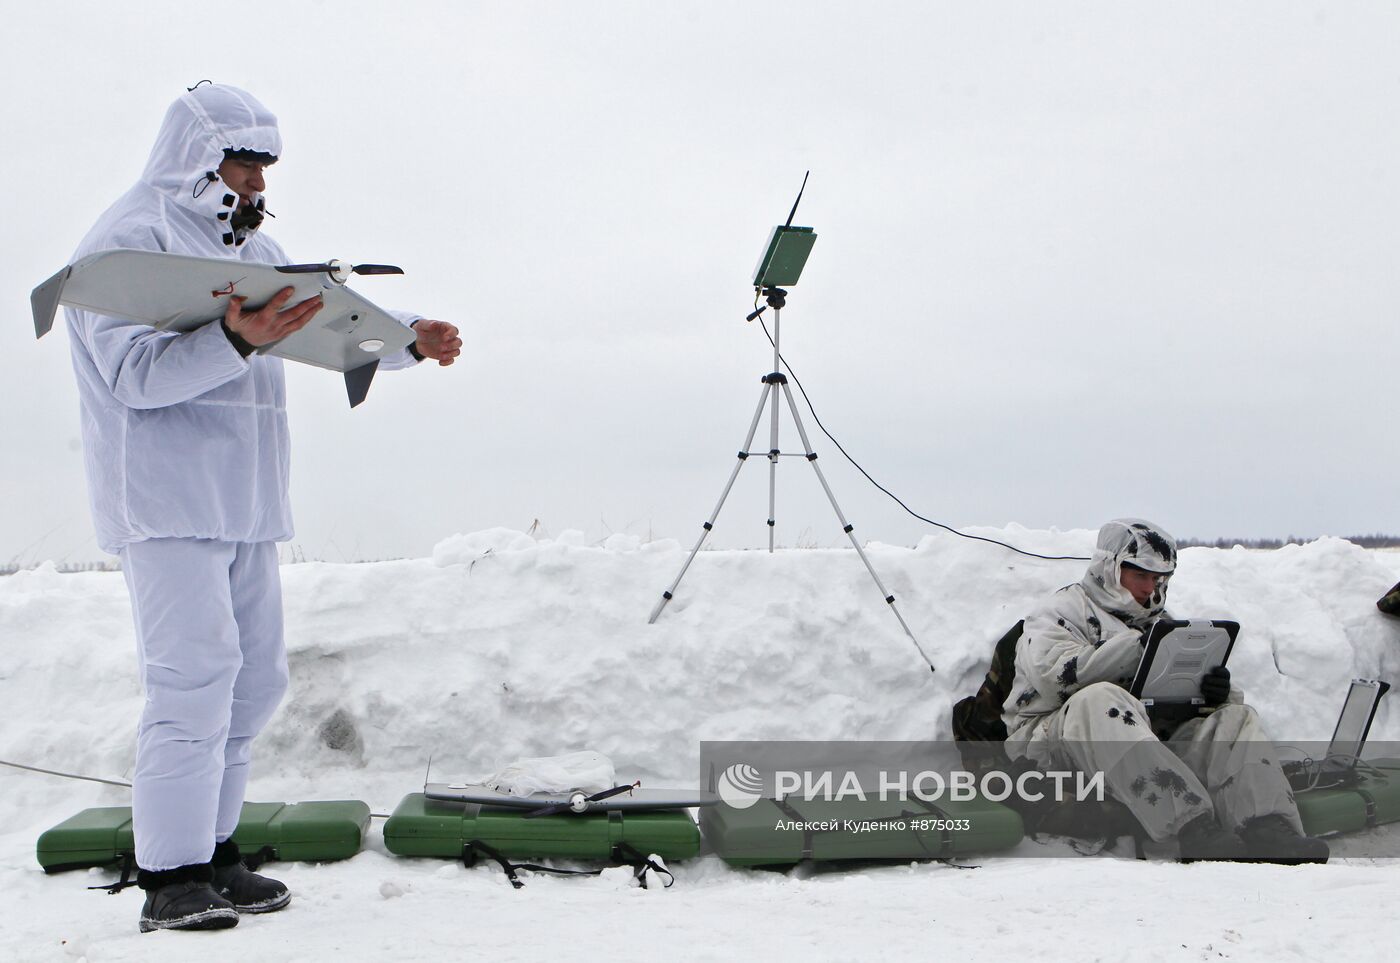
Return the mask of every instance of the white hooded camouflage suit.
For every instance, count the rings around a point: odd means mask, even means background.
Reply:
[[[164,332],[129,320],[68,308],[66,314],[80,396],[83,439],[93,517],[101,548],[120,555],[132,602],[145,702],[137,738],[132,807],[137,861],[144,870],[166,870],[204,862],[237,825],[248,774],[251,742],[271,717],[288,686],[276,542],[293,537],[289,495],[289,443],[282,360],[257,353],[243,358],[217,321],[185,333]],[[277,264],[288,262],[285,252],[253,224],[233,224],[237,197],[215,174],[228,149],[281,155],[281,139],[275,117],[252,96],[231,86],[198,86],[171,104],[140,180],[101,216],[74,255],[126,248]],[[385,359],[385,369],[414,363],[406,351]],[[395,313],[406,324],[419,316]]]
[[[1146,708],[1126,691],[1142,655],[1146,633],[1153,621],[1164,616],[1167,583],[1176,565],[1176,541],[1158,526],[1140,519],[1117,519],[1102,526],[1092,560],[1082,580],[1057,591],[1028,615],[1017,648],[1015,681],[1003,716],[1008,732],[1006,747],[1012,757],[1027,757],[1043,769],[1062,768],[1104,773],[1109,794],[1126,804],[1153,840],[1168,839],[1194,818],[1213,811],[1221,825],[1236,831],[1254,817],[1280,813],[1299,831],[1302,825],[1272,746],[1257,717],[1234,688],[1228,702],[1206,715],[1153,731]],[[1138,604],[1119,579],[1125,562],[1161,576],[1146,605]]]

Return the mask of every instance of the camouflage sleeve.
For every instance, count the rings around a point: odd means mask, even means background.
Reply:
[[[1098,682],[1117,682],[1132,670],[1141,657],[1141,635],[1116,620],[1098,615],[1087,601],[1070,593],[1058,593],[1052,601],[1027,618],[1021,645],[1030,671],[1059,693],[1061,703],[1081,687]]]

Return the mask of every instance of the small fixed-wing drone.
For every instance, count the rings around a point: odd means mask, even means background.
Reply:
[[[526,810],[524,819],[568,813],[578,815],[588,812],[632,811],[652,811],[717,805],[719,798],[715,793],[680,790],[642,789],[639,783],[617,786],[590,794],[580,790],[558,793],[541,792],[524,797],[476,784],[456,783],[426,783],[424,789],[425,796],[430,799],[522,810]]]
[[[160,330],[184,332],[223,318],[229,296],[245,296],[251,305],[261,305],[286,286],[295,288],[290,304],[320,294],[325,304],[308,325],[279,341],[259,347],[256,351],[344,373],[351,408],[364,400],[380,360],[414,342],[415,333],[384,310],[344,286],[351,275],[403,274],[402,269],[389,265],[347,263],[336,259],[320,264],[269,265],[224,258],[199,257],[130,249],[112,249],[91,254],[65,267],[34,289],[30,297],[37,338],[50,331],[59,304],[151,325]]]

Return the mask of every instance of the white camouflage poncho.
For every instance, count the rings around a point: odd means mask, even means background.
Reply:
[[[261,352],[242,358],[216,322],[179,334],[73,307],[65,308],[80,398],[83,445],[98,546],[114,554],[130,542],[169,537],[245,542],[286,541],[293,536],[289,489],[290,449],[283,362]],[[210,84],[188,91],[169,107],[140,180],[100,217],[74,253],[73,260],[103,250],[123,248],[272,264],[288,264],[288,255],[256,225],[236,229],[230,217],[238,197],[216,176],[226,148],[281,155],[282,143],[275,116],[249,93],[230,86]],[[406,350],[381,361],[380,370],[407,367],[414,361]],[[419,314],[390,312],[407,325],[419,319]],[[262,212],[261,194],[250,200]]]

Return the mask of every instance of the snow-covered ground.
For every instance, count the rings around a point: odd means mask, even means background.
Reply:
[[[590,748],[609,754],[621,774],[652,786],[696,785],[701,739],[920,739],[946,737],[950,702],[975,690],[992,643],[1040,594],[1079,577],[1083,562],[1035,560],[949,535],[929,536],[913,549],[871,544],[870,557],[939,670],[930,675],[851,550],[722,551],[702,553],[656,626],[645,617],[684,559],[682,545],[618,535],[596,546],[571,533],[540,543],[520,533],[497,530],[445,539],[428,559],[353,565],[310,563],[283,567],[293,690],[260,742],[250,799],[362,798],[381,814],[421,785],[429,755],[437,776],[478,777],[516,758]],[[965,952],[1053,959],[1379,959],[1396,928],[1385,902],[1400,882],[1394,860],[1339,859],[1320,867],[1146,863],[1128,860],[985,858],[971,871],[936,864],[783,874],[732,870],[710,859],[678,865],[673,889],[634,889],[625,870],[594,879],[534,878],[514,892],[497,869],[389,856],[375,822],[364,853],[345,863],[276,865],[296,895],[290,909],[217,934],[137,934],[138,891],[112,896],[82,888],[110,877],[99,872],[44,876],[32,854],[37,833],[85,806],[126,804],[126,790],[0,768],[0,960],[448,960],[453,958],[764,959],[939,958]],[[1349,678],[1400,679],[1400,622],[1377,614],[1373,601],[1399,577],[1400,555],[1326,540],[1269,552],[1186,549],[1168,601],[1178,615],[1235,617],[1245,627],[1230,662],[1236,678],[1279,740],[1326,740]],[[45,567],[0,580],[0,759],[120,779],[129,778],[139,700],[125,587],[119,573],[62,574]],[[1088,554],[1094,534],[1009,528],[979,531],[1045,554]],[[1371,738],[1400,741],[1400,708],[1383,704]]]

